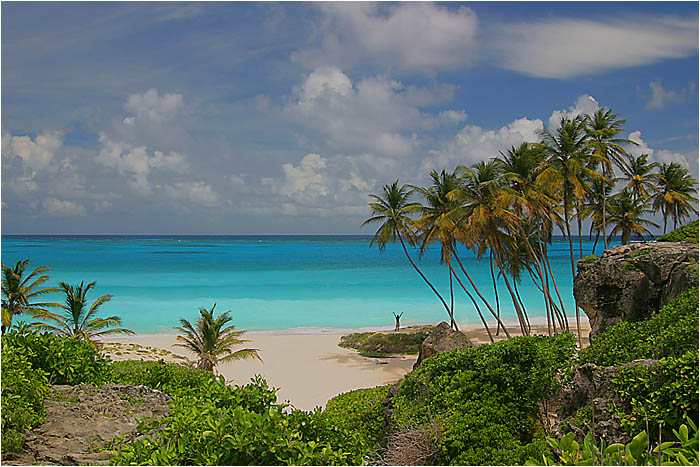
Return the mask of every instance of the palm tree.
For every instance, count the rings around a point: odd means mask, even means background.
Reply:
[[[631,191],[635,200],[648,197],[654,192],[654,182],[658,175],[652,171],[660,166],[656,162],[649,164],[648,161],[649,154],[642,154],[637,157],[631,157],[629,161],[628,167],[622,169],[623,174],[620,179],[627,182],[624,188]]]
[[[40,267],[25,276],[25,270],[29,264],[29,260],[17,261],[14,268],[8,267],[2,262],[2,333],[12,325],[13,317],[24,312],[34,314],[39,311],[46,311],[44,308],[59,305],[54,303],[33,303],[38,296],[58,291],[56,287],[40,287],[49,280],[49,276],[45,274],[50,270],[46,267]]]
[[[623,144],[634,145],[639,144],[631,140],[617,137],[619,133],[623,132],[622,126],[627,121],[618,119],[619,115],[603,107],[592,115],[585,115],[586,129],[589,138],[588,143],[594,154],[598,156],[603,175],[610,180],[614,177],[613,164],[623,171],[627,166],[629,155],[622,146]],[[603,189],[602,208],[602,217],[601,221],[605,246],[607,250],[607,239],[606,235],[607,227],[606,209],[608,196]]]
[[[373,194],[369,196],[376,201],[369,204],[372,216],[363,222],[362,226],[377,223],[382,223],[371,240],[370,247],[376,242],[381,253],[389,242],[398,239],[408,260],[412,266],[441,302],[450,316],[452,316],[450,308],[441,295],[414,262],[406,247],[404,235],[411,244],[415,242],[408,226],[414,221],[408,216],[420,210],[420,204],[410,202],[411,190],[405,185],[398,186],[398,179],[390,185],[384,185],[383,196]]]
[[[239,338],[246,332],[242,330],[236,331],[234,325],[226,325],[233,319],[229,316],[230,310],[214,318],[214,311],[216,304],[210,309],[200,308],[200,316],[196,321],[194,327],[187,319],[180,318],[181,327],[174,328],[184,334],[176,336],[179,342],[174,345],[186,348],[199,358],[196,368],[213,372],[215,367],[218,363],[253,358],[263,361],[258,354],[259,350],[247,348],[234,351],[233,347],[251,341]]]
[[[621,242],[627,246],[633,234],[636,234],[643,238],[644,234],[652,235],[645,225],[660,227],[655,223],[642,217],[646,214],[654,211],[648,208],[648,203],[641,203],[635,199],[630,191],[625,190],[612,197],[610,205],[610,223],[614,226],[610,234],[610,238],[619,233],[621,237]]]
[[[678,223],[690,215],[690,212],[699,213],[693,204],[698,202],[698,198],[693,196],[697,191],[697,181],[689,174],[687,170],[677,163],[671,162],[672,163],[662,165],[654,181],[656,193],[652,197],[654,210],[661,209],[664,221],[664,235],[666,232],[667,224],[667,220],[669,216],[674,220],[674,230]]]
[[[537,178],[537,182],[549,187],[551,192],[561,191],[563,204],[565,233],[569,244],[572,280],[576,273],[572,239],[570,227],[570,214],[574,203],[577,207],[588,190],[586,183],[586,179],[605,178],[587,167],[590,158],[588,136],[584,119],[580,116],[573,119],[564,116],[554,133],[547,131],[540,132],[542,139],[541,147],[547,156],[543,164],[543,169]],[[583,347],[580,326],[580,310],[576,304],[577,331],[579,336],[579,347]],[[582,258],[582,241],[580,254]]]
[[[413,223],[420,231],[421,242],[420,249],[422,254],[431,242],[439,241],[441,246],[441,263],[447,265],[450,283],[450,302],[449,312],[452,329],[458,330],[454,315],[454,300],[453,283],[454,271],[451,264],[452,256],[456,242],[455,231],[455,212],[459,207],[459,202],[449,195],[459,188],[459,180],[454,172],[448,173],[443,170],[439,174],[436,170],[431,172],[432,186],[428,188],[413,186],[415,190],[421,193],[427,204],[419,207],[420,217]]]
[[[589,233],[589,240],[594,230],[596,231],[595,241],[592,248],[591,254],[594,254],[596,249],[601,232],[603,232],[604,239],[606,236],[609,207],[607,201],[610,197],[613,189],[613,185],[601,179],[594,179],[591,183],[591,189],[586,198],[585,211],[591,218],[591,225]],[[605,240],[605,246],[607,250],[607,237]]]
[[[80,340],[85,340],[94,343],[93,338],[116,333],[135,334],[131,330],[123,328],[112,328],[112,326],[121,326],[121,319],[117,316],[112,316],[105,318],[100,318],[96,316],[101,306],[112,299],[112,295],[103,295],[88,306],[87,293],[96,286],[94,281],[86,285],[82,282],[74,287],[63,282],[59,282],[59,288],[65,293],[65,303],[59,306],[62,310],[60,314],[41,309],[36,314],[36,318],[42,318],[49,321],[36,323],[33,327],[53,332],[66,337],[74,337]],[[48,324],[52,321],[56,324]]]

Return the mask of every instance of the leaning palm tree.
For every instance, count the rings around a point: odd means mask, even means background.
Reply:
[[[668,216],[672,218],[674,222],[674,230],[679,222],[689,216],[691,212],[698,213],[698,209],[695,206],[699,199],[692,194],[697,193],[697,181],[689,174],[687,170],[677,163],[671,161],[671,163],[660,166],[659,172],[656,176],[655,180],[655,189],[656,193],[652,196],[653,208],[656,210],[661,209],[664,221],[664,235],[666,232]]]
[[[45,310],[40,310],[35,313],[36,318],[47,320],[33,324],[32,327],[52,332],[67,337],[74,337],[80,340],[85,340],[94,343],[94,338],[110,334],[120,333],[135,334],[131,330],[123,328],[115,328],[111,326],[121,326],[121,319],[117,316],[112,316],[105,318],[100,318],[96,316],[102,305],[111,300],[112,295],[103,295],[89,305],[87,299],[87,293],[96,286],[94,281],[86,285],[82,282],[74,287],[63,282],[59,283],[59,288],[65,293],[65,303],[58,306],[63,310],[59,313],[55,313]]]
[[[392,242],[398,239],[408,260],[412,266],[441,302],[451,317],[451,311],[445,300],[414,262],[404,242],[414,243],[409,226],[413,220],[408,216],[420,210],[420,204],[410,202],[411,190],[405,185],[398,186],[399,181],[397,180],[390,185],[385,185],[382,196],[371,194],[370,197],[375,200],[369,204],[372,217],[363,222],[363,226],[377,223],[381,223],[370,243],[370,247],[376,243],[380,251],[384,250],[388,242]]]
[[[626,245],[629,243],[634,233],[643,239],[644,234],[652,235],[646,226],[660,227],[657,224],[644,218],[645,215],[654,212],[648,206],[648,202],[642,202],[634,199],[633,194],[629,191],[625,190],[612,197],[610,204],[610,224],[614,226],[609,235],[611,239],[615,234],[620,234],[621,242]]]
[[[45,274],[50,270],[46,267],[40,267],[25,276],[25,270],[29,264],[29,260],[17,261],[13,269],[2,263],[2,333],[12,326],[13,317],[22,313],[34,314],[39,311],[46,311],[46,307],[59,306],[54,303],[39,303],[34,301],[38,296],[58,291],[56,287],[41,287],[49,280],[49,276]]]
[[[250,340],[240,339],[245,330],[236,331],[234,325],[226,325],[233,319],[229,316],[230,310],[214,318],[215,303],[210,310],[200,307],[200,316],[196,321],[194,327],[187,319],[180,318],[181,327],[174,328],[184,334],[176,336],[179,342],[174,345],[186,348],[198,357],[197,368],[213,372],[216,365],[220,363],[251,358],[255,358],[262,361],[258,353],[260,349],[253,349],[247,348],[234,351],[233,348]]]

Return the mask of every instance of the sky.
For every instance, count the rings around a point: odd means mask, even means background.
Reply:
[[[538,140],[538,130],[553,129],[559,119],[608,107],[626,121],[623,136],[639,143],[628,150],[634,154],[649,153],[653,162],[679,162],[698,177],[698,2],[501,3],[497,2],[441,3],[162,3],[2,2],[1,6],[2,234],[373,234],[373,230],[360,224],[369,216],[368,195],[399,178],[400,182],[426,186],[430,170],[450,169],[490,158],[521,142]]]

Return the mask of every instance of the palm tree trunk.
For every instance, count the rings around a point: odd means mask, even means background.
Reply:
[[[530,334],[529,333],[526,322],[524,318],[522,309],[520,307],[516,297],[513,289],[504,270],[501,260],[498,254],[495,255],[497,265],[500,271],[510,295],[517,315],[519,320],[522,335],[526,336]]]
[[[519,294],[519,291],[517,285],[517,281],[513,280],[513,285],[517,299],[523,311],[523,314],[526,320],[528,330],[529,333],[531,329],[531,323],[530,325],[528,314],[527,314],[525,306]],[[551,336],[551,332],[549,335]]]
[[[432,284],[420,270],[414,262],[411,257],[407,249],[400,233],[397,232],[397,235],[405,253],[409,261],[413,267],[416,271],[431,289],[440,300],[444,306],[450,317],[452,322],[453,320],[454,322],[451,311],[449,307],[443,298],[435,288]]]
[[[453,281],[453,270],[451,266],[449,258],[448,257],[447,264],[449,269],[450,291],[450,308],[451,328],[456,331],[458,330],[456,323],[454,319],[454,304]]]
[[[564,207],[565,221],[570,252],[570,256],[572,275],[572,282],[576,274],[576,270],[574,262],[573,244],[572,243],[568,211],[569,213],[568,204],[568,189],[565,183],[564,194]],[[582,348],[582,342],[580,320],[580,312],[577,302],[575,305],[576,309],[576,313],[577,329],[579,344],[579,348]]]
[[[577,200],[577,217],[576,215],[577,220],[578,234],[580,253],[580,257],[579,259],[583,258],[582,234],[582,222],[580,208],[580,204]]]
[[[497,308],[497,317],[499,320],[497,325],[496,336],[498,336],[502,325],[500,322],[500,304],[497,286],[497,282],[495,277],[493,265],[493,253],[491,250],[489,254],[490,264],[490,270],[492,278],[493,285]]]
[[[549,275],[552,279],[552,284],[554,285],[555,291],[557,295],[559,303],[561,307],[561,311],[564,318],[564,320],[566,331],[569,331],[569,327],[568,318],[558,287],[548,256],[548,250],[546,246],[544,248],[544,255],[546,266],[549,270]]]
[[[600,235],[600,230],[597,230],[597,231],[594,244],[592,250],[591,254],[595,254],[595,252]],[[607,239],[604,235],[605,243],[605,249],[607,249]]]
[[[606,231],[607,224],[606,223],[606,214],[607,194],[604,192],[606,191],[604,188],[603,197],[603,217],[602,222],[603,220],[603,225],[602,225],[604,236],[603,234],[605,250],[609,249],[608,248],[608,245]],[[598,232],[596,236],[596,245],[600,234],[600,232]],[[592,254],[595,254],[595,247],[594,245],[594,250]]]
[[[493,344],[494,339],[489,327],[481,312],[477,302],[472,295],[467,289],[453,269],[450,264],[450,269],[455,278],[470,299],[474,305],[481,320],[486,330],[490,340]]]
[[[491,313],[496,319],[498,323],[503,329],[509,339],[510,337],[506,330],[504,325],[501,320],[499,315],[496,314],[493,309],[480,292],[476,285],[469,274],[466,270],[461,261],[458,255],[453,251],[452,253],[455,258],[459,264],[460,268],[467,278],[477,294],[483,302],[484,302]]]

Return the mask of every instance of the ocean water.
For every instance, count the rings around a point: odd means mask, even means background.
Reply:
[[[399,244],[389,244],[382,253],[375,247],[370,248],[370,236],[171,236],[146,237],[124,236],[2,236],[2,262],[9,267],[22,259],[30,259],[30,269],[45,265],[50,268],[50,285],[97,281],[96,287],[88,296],[92,301],[105,293],[115,297],[102,307],[100,316],[120,315],[124,326],[138,333],[173,333],[181,318],[196,320],[199,308],[214,305],[219,312],[230,310],[237,329],[256,330],[277,330],[295,328],[338,328],[393,327],[393,312],[403,313],[402,324],[435,323],[448,318],[443,306],[411,266]],[[567,312],[574,317],[571,275],[567,243],[560,239],[550,246],[550,259]],[[414,260],[448,301],[450,296],[447,268],[439,263],[439,248],[436,244],[421,259],[414,251]],[[478,261],[473,253],[464,251],[459,256],[482,292],[495,305],[488,259]],[[545,315],[542,296],[525,273],[518,288],[531,320],[542,321]],[[460,324],[480,324],[477,313],[459,285],[455,283],[455,317]],[[504,282],[498,281],[502,318],[511,323],[518,322]],[[61,294],[46,295],[46,301],[61,301]],[[591,253],[592,242],[584,242],[584,256]],[[599,242],[596,254],[602,253],[603,245]],[[30,320],[26,314],[17,319]]]

